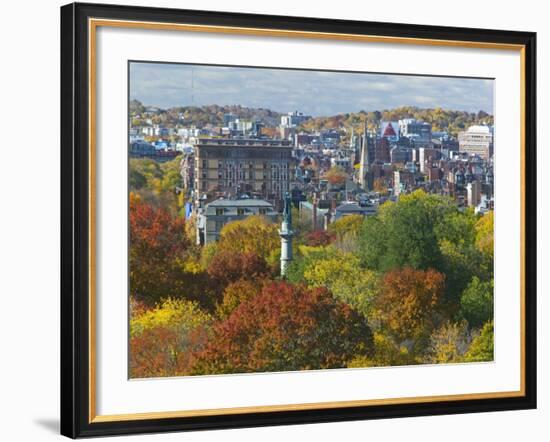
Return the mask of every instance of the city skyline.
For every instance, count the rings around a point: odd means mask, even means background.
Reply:
[[[459,78],[389,74],[356,73],[241,67],[193,65],[165,63],[131,62],[129,70],[130,90],[130,99],[136,99],[147,105],[165,108],[180,106],[233,105],[255,108],[266,108],[280,113],[295,109],[313,116],[327,116],[351,112],[383,110],[406,106],[416,106],[422,108],[440,108],[471,112],[483,111],[493,114],[493,79]]]

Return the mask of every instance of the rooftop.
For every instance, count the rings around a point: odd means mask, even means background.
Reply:
[[[197,145],[220,146],[244,146],[261,147],[265,146],[282,147],[287,147],[292,148],[292,144],[291,141],[285,140],[257,139],[229,139],[219,138],[208,139],[202,138],[197,141]]]
[[[377,208],[375,205],[371,205],[361,206],[355,202],[350,203],[345,203],[338,206],[335,210],[337,212],[353,213],[376,212]]]
[[[272,207],[272,204],[266,201],[261,199],[248,198],[238,199],[227,199],[221,198],[207,204],[207,207]]]

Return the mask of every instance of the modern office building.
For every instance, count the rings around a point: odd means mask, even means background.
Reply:
[[[303,122],[311,118],[311,116],[307,115],[297,111],[292,111],[294,112],[289,112],[285,115],[281,116],[281,121],[280,125],[283,127],[294,127],[299,125]]]
[[[459,151],[467,153],[469,155],[477,155],[481,158],[488,160],[493,156],[493,130],[488,126],[470,126],[467,131],[459,132],[458,136],[459,146]]]

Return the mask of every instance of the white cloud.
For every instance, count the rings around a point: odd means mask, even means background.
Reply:
[[[315,115],[327,115],[364,110],[381,110],[396,107],[404,104],[422,107],[437,107],[474,112],[481,110],[493,112],[493,80],[440,77],[425,77],[385,74],[351,73],[273,69],[150,63],[130,63],[130,95],[148,105],[156,105],[162,107],[215,104],[240,104],[244,106],[268,108],[283,112],[296,109]]]

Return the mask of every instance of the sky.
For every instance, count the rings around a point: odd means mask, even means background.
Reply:
[[[350,112],[382,110],[403,106],[415,106],[423,108],[440,108],[473,112],[483,111],[493,114],[493,80],[444,77],[412,76],[389,74],[350,73],[238,67],[131,62],[130,67],[130,99],[137,99],[145,105],[166,108],[175,106],[228,105],[241,105],[246,107],[265,108],[280,112],[299,111],[312,116],[327,116]]]

